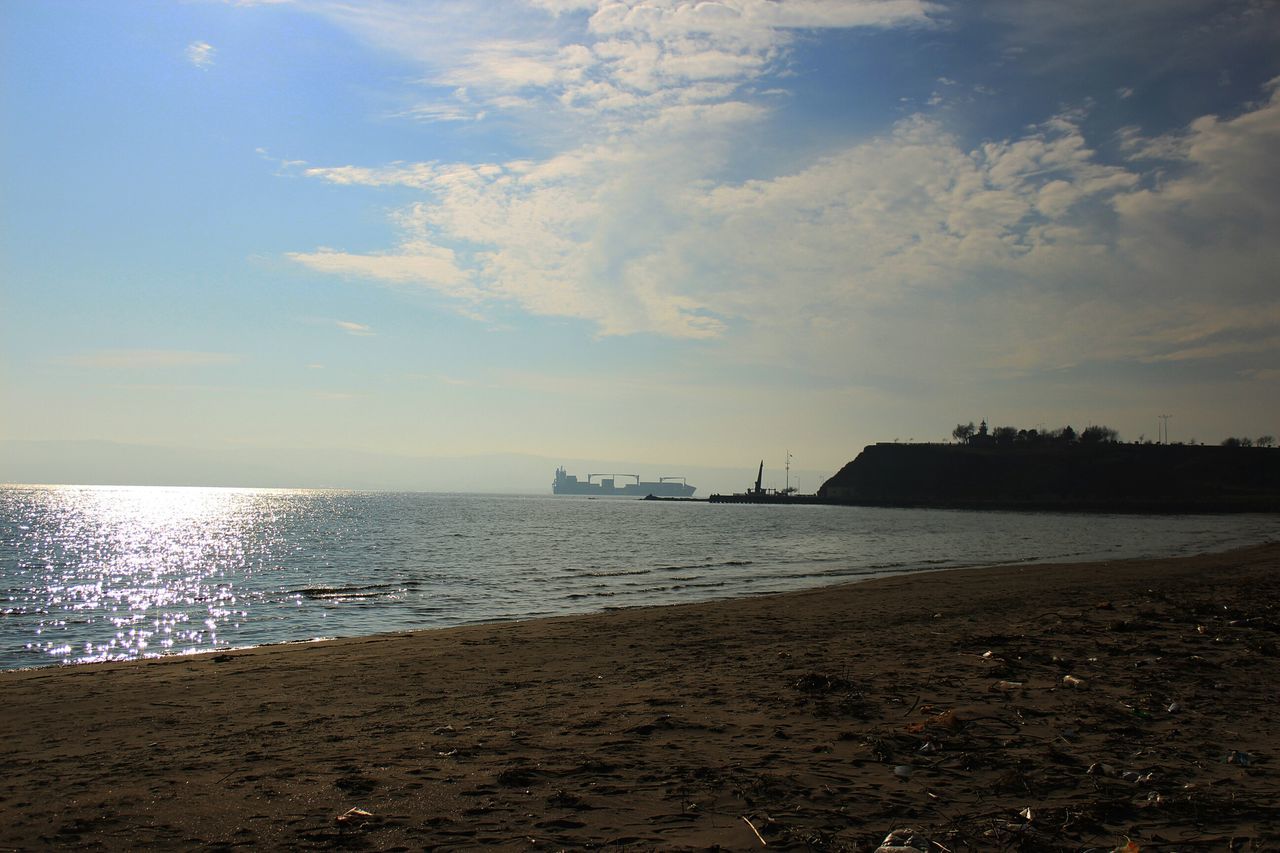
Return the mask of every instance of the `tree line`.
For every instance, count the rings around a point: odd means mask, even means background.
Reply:
[[[1001,426],[990,429],[984,419],[977,427],[973,422],[957,425],[951,434],[956,441],[968,444],[989,444],[1004,445],[1050,443],[1072,443],[1091,444],[1120,442],[1118,430],[1102,425],[1092,425],[1077,433],[1070,425],[1052,430],[1021,429],[1013,426]],[[1226,447],[1249,447],[1270,448],[1275,446],[1275,436],[1264,435],[1256,438],[1242,437],[1228,437],[1220,443]]]
[[[1221,444],[1226,447],[1251,447],[1270,448],[1275,445],[1275,438],[1270,435],[1264,435],[1254,439],[1247,437],[1229,437],[1223,440]]]
[[[1022,429],[1012,426],[1000,426],[990,430],[985,420],[975,427],[973,422],[958,424],[952,432],[952,437],[960,442],[974,444],[990,443],[1000,445],[1054,443],[1113,443],[1119,441],[1118,430],[1102,425],[1092,425],[1079,432],[1069,425],[1053,430],[1039,431],[1035,429]]]

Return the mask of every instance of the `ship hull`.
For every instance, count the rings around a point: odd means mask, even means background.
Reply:
[[[690,497],[696,492],[696,487],[683,482],[676,482],[667,480],[652,482],[641,481],[618,484],[612,479],[605,479],[601,482],[581,481],[576,476],[568,475],[563,468],[557,470],[556,478],[553,484],[553,495],[580,495],[604,497],[623,497],[642,498],[652,495],[656,497]]]

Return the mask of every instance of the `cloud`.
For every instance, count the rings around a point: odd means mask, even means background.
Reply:
[[[426,71],[421,82],[429,94],[397,115],[423,120],[456,121],[475,119],[495,111],[568,111],[562,116],[596,120],[601,114],[642,119],[673,104],[718,102],[738,88],[780,68],[792,44],[804,33],[824,29],[929,27],[941,16],[943,6],[924,0],[724,0],[718,3],[683,0],[637,0],[625,4],[607,0],[494,0],[480,7],[466,2],[424,5],[387,0],[373,0],[360,4],[303,3],[303,7],[326,17],[370,43],[421,64]]]
[[[386,253],[359,255],[325,251],[293,256],[313,268],[437,290],[473,310],[493,301],[514,304],[533,314],[580,318],[604,335],[650,333],[677,338],[716,338],[764,353],[775,339],[819,362],[875,364],[887,371],[1050,370],[1097,360],[1146,364],[1268,359],[1280,342],[1261,330],[1280,324],[1272,283],[1280,254],[1271,235],[1280,231],[1280,169],[1271,153],[1280,149],[1280,100],[1273,85],[1264,99],[1232,117],[1204,116],[1174,133],[1149,138],[1131,131],[1122,157],[1108,161],[1090,144],[1079,109],[1049,117],[1016,136],[965,147],[940,121],[912,115],[883,135],[844,147],[783,175],[736,181],[713,178],[728,163],[730,141],[759,123],[760,109],[739,101],[665,109],[609,145],[585,145],[548,158],[493,164],[397,164],[382,168],[310,169],[312,178],[378,186],[394,182],[422,190],[424,199],[396,215],[402,242]],[[958,351],[971,354],[968,364],[946,364]]]
[[[447,295],[462,299],[470,299],[476,297],[476,289],[468,282],[466,273],[456,263],[453,251],[420,240],[406,239],[396,251],[379,254],[356,254],[327,249],[309,253],[289,253],[287,257],[316,271],[353,277],[374,279],[397,284],[417,284],[429,286]]]
[[[233,364],[241,361],[241,356],[225,353],[172,350],[138,350],[110,349],[63,358],[60,362],[77,367],[100,369],[135,369],[200,367]]]
[[[393,118],[405,118],[425,122],[466,122],[483,120],[487,114],[484,110],[475,108],[463,103],[433,102],[420,102],[401,111],[389,114]]]
[[[386,164],[285,165],[287,173],[345,186],[410,188],[421,199],[394,212],[395,241],[381,251],[357,253],[327,247],[288,255],[312,270],[439,293],[469,317],[485,317],[494,305],[582,321],[599,335],[649,334],[687,340],[715,340],[741,362],[777,351],[823,370],[849,364],[886,376],[957,376],[985,369],[1008,375],[1102,362],[1152,366],[1231,363],[1237,372],[1275,363],[1274,339],[1260,332],[1256,318],[1276,319],[1272,272],[1280,262],[1271,234],[1280,232],[1280,170],[1270,152],[1280,149],[1280,111],[1275,84],[1233,114],[1202,117],[1173,132],[1153,135],[1132,127],[1113,138],[1094,135],[1087,108],[1063,109],[1011,135],[966,143],[940,119],[915,114],[872,136],[831,143],[817,156],[774,161],[766,173],[742,152],[768,128],[796,40],[821,27],[924,28],[941,19],[940,6],[915,2],[636,1],[624,4],[546,0],[501,6],[502,14],[467,17],[467,4],[418,7],[386,2],[323,9],[367,40],[422,62],[426,95],[414,116],[428,121],[507,114],[531,140],[520,158],[483,162],[403,161]],[[1027,46],[1058,39],[1079,24],[1066,12],[1037,19],[1016,4],[995,2],[992,11]],[[1156,7],[1145,0],[1139,13],[1097,1],[1100,14],[1128,33]],[[1199,0],[1174,0],[1179,21],[1204,12]],[[952,77],[937,77],[939,102],[960,89]]]
[[[379,187],[400,185],[421,189],[429,188],[443,173],[436,163],[393,163],[383,167],[373,168],[352,166],[334,167],[309,167],[302,161],[295,162],[282,164],[299,170],[303,176],[323,179],[327,182],[342,185],[355,185]]]
[[[188,45],[185,52],[187,60],[196,67],[203,69],[210,67],[215,63],[216,49],[207,42],[195,41]]]
[[[401,211],[396,219],[403,236],[395,251],[359,255],[328,250],[290,255],[313,269],[429,288],[476,306],[488,302],[515,303],[533,314],[574,317],[592,321],[603,335],[646,331],[686,338],[716,337],[724,326],[695,294],[676,292],[664,275],[652,267],[650,252],[680,212],[688,186],[721,160],[734,128],[748,126],[760,113],[749,105],[730,103],[670,110],[635,129],[634,138],[609,145],[590,145],[541,161],[514,161],[504,164],[397,164],[384,170],[349,167],[307,169],[306,174],[329,181],[381,186],[395,182],[425,190],[427,199]]]
[[[373,331],[371,327],[364,324],[348,321],[340,321],[334,321],[336,326],[350,335],[357,336],[376,336],[377,333]]]

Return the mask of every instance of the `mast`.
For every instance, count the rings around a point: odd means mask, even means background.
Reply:
[[[757,479],[755,485],[754,494],[762,494],[763,490],[762,487],[763,465],[763,461],[762,459],[760,466]]]

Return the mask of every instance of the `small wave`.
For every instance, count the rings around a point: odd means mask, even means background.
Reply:
[[[676,564],[659,566],[655,567],[656,571],[670,572],[700,569],[712,569],[720,567],[737,567],[753,565],[755,561],[747,560],[728,560],[720,562],[710,561],[705,561],[689,564]]]
[[[321,587],[309,587],[290,591],[287,595],[300,596],[315,600],[354,599],[369,599],[386,597],[405,591],[407,585],[398,583],[355,586]]]

